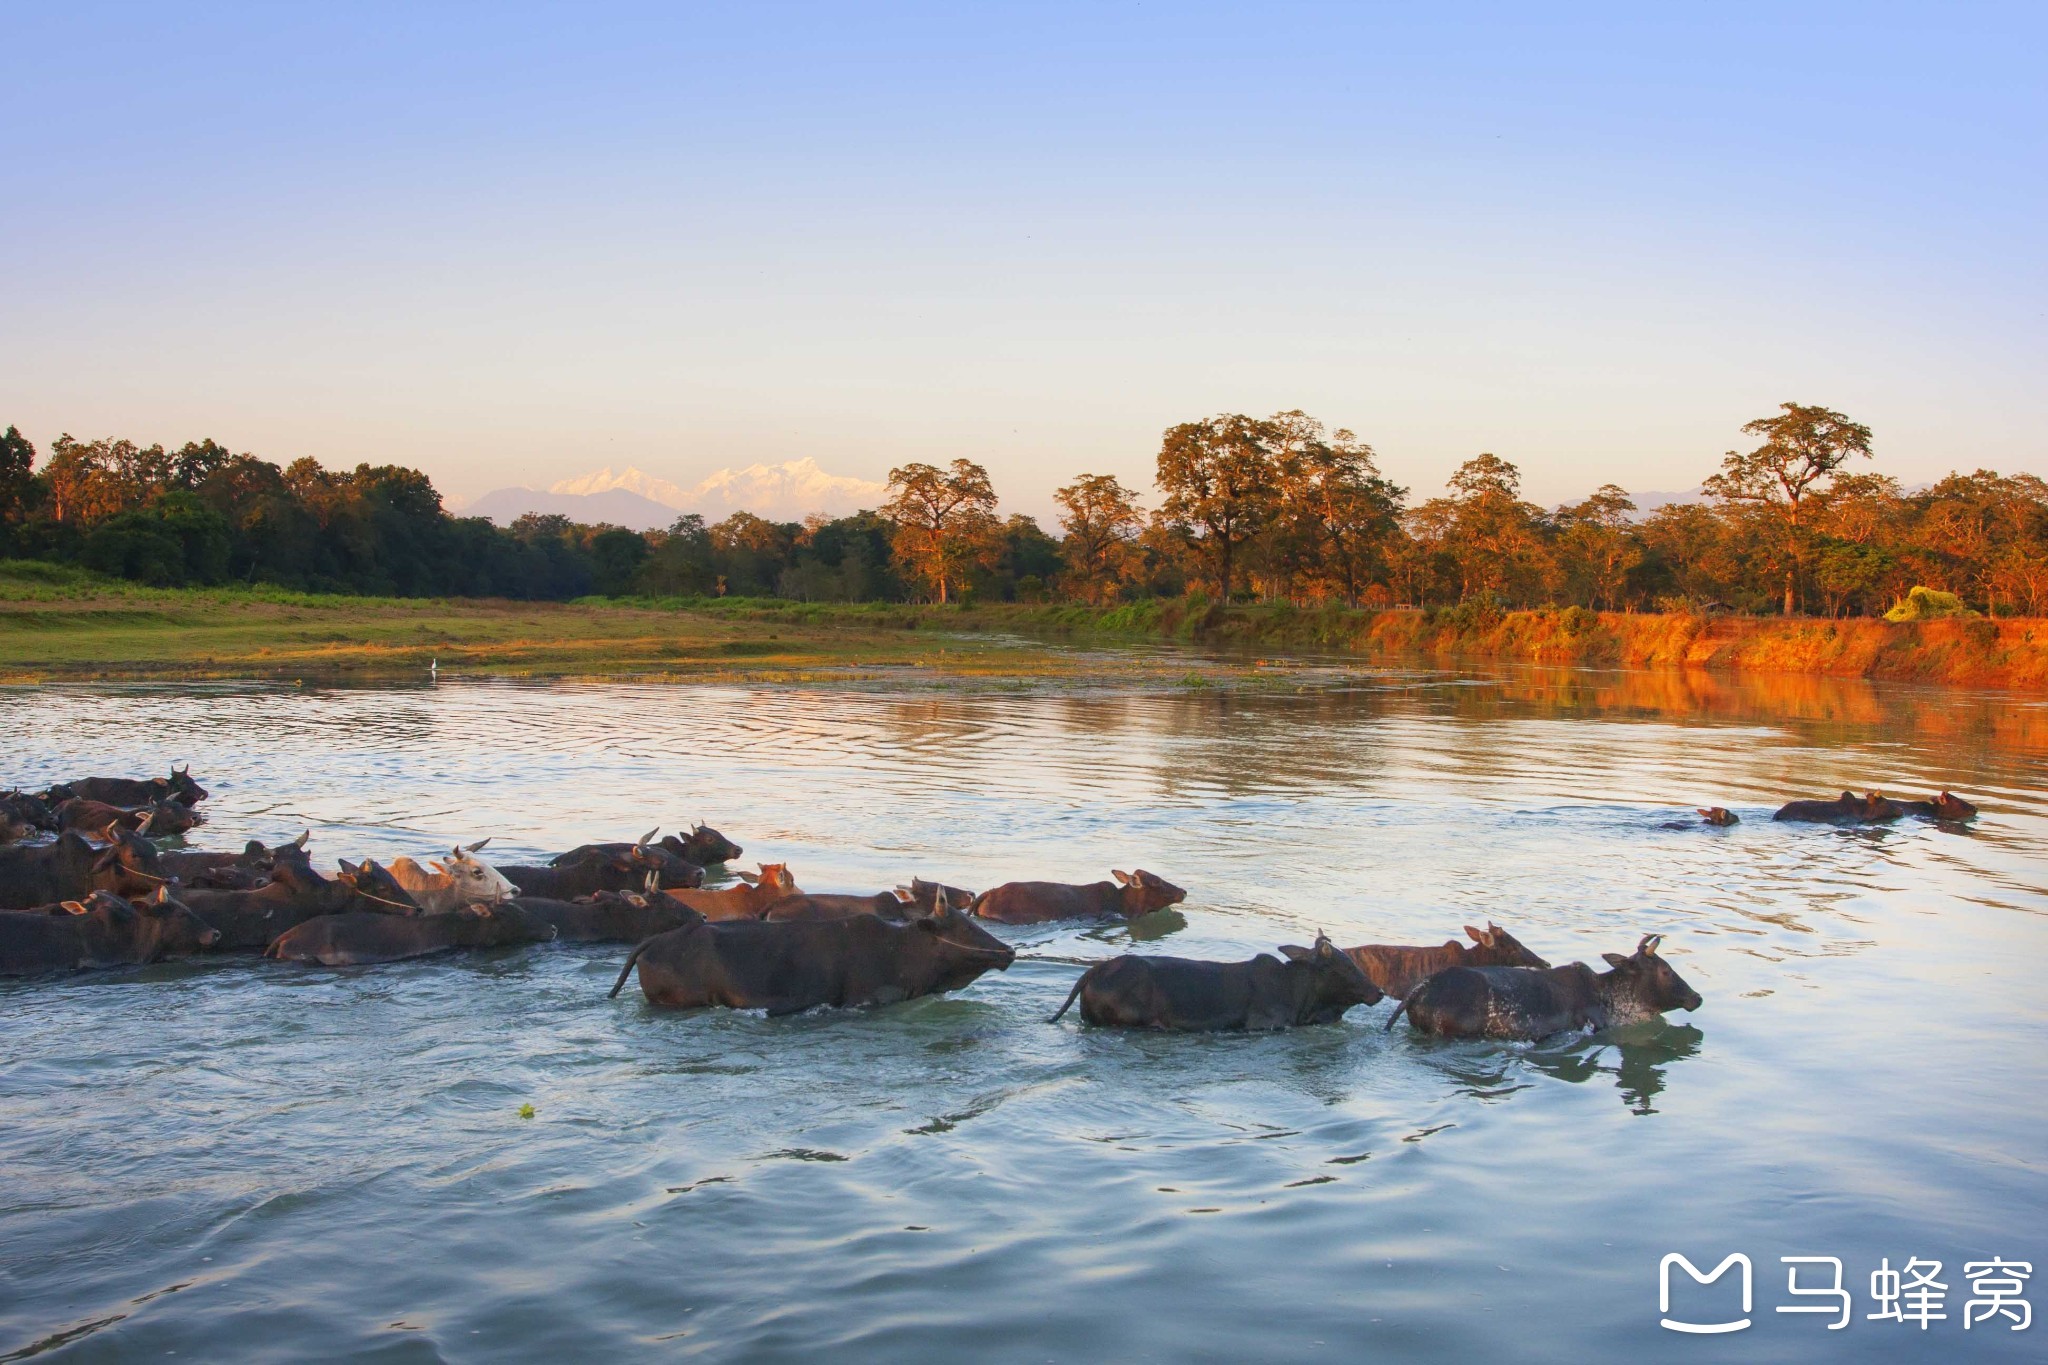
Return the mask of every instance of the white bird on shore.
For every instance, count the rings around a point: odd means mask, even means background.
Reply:
[[[430,681],[438,681],[438,659],[436,657],[430,660],[430,665],[429,669]]]

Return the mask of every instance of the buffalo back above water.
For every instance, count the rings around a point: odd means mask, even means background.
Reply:
[[[1581,962],[1545,969],[1502,967],[1454,967],[1435,974],[1413,989],[1387,1020],[1389,1029],[1405,1010],[1415,1031],[1439,1036],[1531,1040],[1574,1029],[1596,1030],[1651,1019],[1673,1008],[1698,1009],[1702,997],[1658,954],[1662,936],[1646,934],[1633,955],[1602,954],[1611,969],[1599,974]]]
[[[1054,1020],[1079,998],[1083,1022],[1094,1026],[1182,1031],[1267,1030],[1337,1022],[1351,1007],[1379,1002],[1384,995],[1346,954],[1320,936],[1313,948],[1282,947],[1284,959],[1264,954],[1244,962],[1218,962],[1162,956],[1124,955],[1091,967],[1076,983]]]
[[[886,1003],[963,988],[989,970],[1005,970],[1015,958],[1013,950],[961,913],[949,908],[903,924],[866,914],[831,920],[771,922],[758,920],[711,922],[659,935],[636,947],[611,991],[615,997],[637,964],[642,991],[651,1004],[682,1008],[714,1006],[765,1010],[772,1015],[786,1015],[819,1006],[851,1007]]]
[[[50,844],[0,846],[0,908],[26,908],[83,898],[100,889],[128,898],[150,895],[165,882],[157,852],[149,842],[125,830],[109,829],[105,847],[96,846],[77,831],[66,831]]]
[[[1135,918],[1183,902],[1186,892],[1143,868],[1134,873],[1112,872],[1114,881],[1079,884],[1027,881],[1005,883],[981,894],[973,902],[972,913],[981,918],[1008,923],[1036,923],[1067,919],[1124,917]]]
[[[1343,950],[1386,995],[1399,999],[1426,977],[1452,966],[1511,966],[1544,968],[1550,965],[1504,930],[1490,922],[1485,931],[1466,925],[1463,931],[1474,941],[1470,947],[1453,940],[1435,946],[1363,945]]]
[[[219,934],[189,908],[160,888],[151,896],[132,902],[102,890],[85,898],[31,910],[0,911],[0,975],[21,976],[147,963],[197,953],[213,945]]]
[[[319,916],[305,921],[283,933],[265,948],[265,956],[325,966],[348,966],[404,960],[454,950],[499,947],[548,941],[556,935],[552,924],[521,909],[515,901],[488,907],[405,916],[357,911]]]
[[[704,916],[663,894],[648,896],[630,892],[602,892],[582,900],[567,901],[525,896],[510,902],[524,913],[553,927],[557,941],[639,943],[656,935],[703,922]]]

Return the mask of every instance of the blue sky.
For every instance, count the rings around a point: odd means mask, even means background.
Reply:
[[[876,477],[903,460],[981,459],[1013,506],[1042,511],[1050,489],[1084,469],[1147,484],[1161,428],[1214,411],[1303,408],[1372,442],[1389,474],[1426,494],[1481,449],[1519,462],[1532,497],[1554,503],[1611,480],[1637,490],[1688,488],[1711,470],[1745,421],[1788,399],[1834,406],[1875,427],[1880,468],[1912,481],[1978,465],[2048,473],[2043,254],[2047,6],[1855,5],[1487,6],[101,6],[1,6],[0,414],[42,444],[61,431],[177,442],[204,434],[272,458],[416,463],[458,496],[630,462],[686,483],[717,467],[813,456],[830,471]]]

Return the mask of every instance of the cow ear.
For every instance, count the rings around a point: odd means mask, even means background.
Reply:
[[[1630,959],[1622,955],[1610,952],[1602,953],[1602,957],[1611,967],[1622,968],[1629,964]]]
[[[344,859],[340,859],[337,864],[340,872],[343,876],[354,876],[358,870],[358,865]]]
[[[1134,880],[1130,874],[1119,870],[1113,870],[1112,875],[1118,883],[1125,886],[1129,886],[1134,884]]]
[[[1313,956],[1312,950],[1298,945],[1282,945],[1278,950],[1282,955],[1291,961],[1304,962],[1311,960]]]
[[[89,913],[88,907],[81,902],[73,900],[62,902],[62,908],[72,915],[81,916]]]
[[[433,860],[428,863],[428,867],[437,872],[447,874],[447,867],[439,860]]]
[[[1465,925],[1463,930],[1473,941],[1482,945],[1487,943],[1488,937],[1486,933],[1470,925]]]
[[[758,875],[744,871],[738,871],[735,875],[741,881],[750,885],[758,885],[760,880]]]

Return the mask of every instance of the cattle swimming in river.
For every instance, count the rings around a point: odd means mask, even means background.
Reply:
[[[1384,996],[1352,959],[1320,934],[1312,948],[1282,947],[1286,962],[1265,953],[1245,962],[1217,962],[1161,956],[1124,955],[1095,965],[1081,976],[1052,1020],[1056,1022],[1078,998],[1083,1022],[1092,1026],[1182,1031],[1269,1030],[1337,1022],[1351,1007],[1376,1003]]]
[[[821,1006],[850,1007],[884,1004],[961,989],[989,970],[1006,970],[1015,958],[1014,950],[941,898],[933,913],[902,924],[867,915],[816,921],[771,922],[752,919],[705,923],[657,935],[634,948],[610,993],[615,998],[637,965],[641,988],[650,1004],[679,1008],[718,1006],[786,1015]]]
[[[1925,801],[1895,800],[1873,791],[1860,798],[1845,790],[1834,801],[1798,800],[1787,803],[1774,814],[1774,820],[1842,824],[1890,823],[1908,815],[1943,822],[1961,822],[1974,819],[1978,812],[1973,804],[1944,790],[1935,797]]]
[[[1611,970],[1598,974],[1581,962],[1548,969],[1505,967],[1454,967],[1434,974],[1410,991],[1386,1022],[1389,1030],[1405,1010],[1416,1032],[1448,1037],[1534,1040],[1572,1029],[1598,1030],[1653,1018],[1671,1009],[1696,1010],[1703,1000],[1657,952],[1662,935],[1645,935],[1633,955],[1602,954]]]
[[[975,916],[1000,922],[1019,924],[1083,918],[1135,918],[1184,902],[1186,891],[1141,868],[1134,873],[1113,870],[1115,881],[1079,885],[1036,881],[1005,883],[979,895],[970,908]]]

